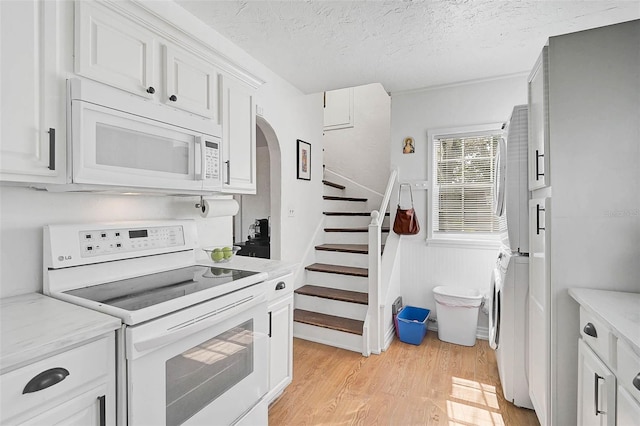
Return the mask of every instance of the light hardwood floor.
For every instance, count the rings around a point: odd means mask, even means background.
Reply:
[[[430,330],[420,346],[406,344],[396,339],[387,351],[367,358],[356,353],[294,338],[294,374],[293,381],[278,400],[269,407],[269,426],[328,425],[502,425],[526,426],[539,424],[533,411],[515,407],[503,398],[494,352],[485,340],[478,340],[474,347],[464,347],[439,341],[436,334]]]

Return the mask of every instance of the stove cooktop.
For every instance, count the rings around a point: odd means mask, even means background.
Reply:
[[[257,274],[256,272],[199,265],[192,266],[96,285],[67,291],[63,293],[130,311],[134,311],[142,309],[201,291],[209,289]]]

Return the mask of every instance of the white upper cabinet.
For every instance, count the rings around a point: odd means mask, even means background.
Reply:
[[[78,74],[144,97],[153,98],[158,88],[157,76],[154,75],[154,67],[155,40],[153,34],[126,18],[96,2],[77,1],[76,6],[75,21],[75,70]]]
[[[250,88],[231,76],[221,75],[222,109],[223,153],[223,192],[256,194],[256,133],[255,102],[253,92]]]
[[[62,183],[66,177],[65,152],[65,126],[64,111],[65,103],[64,79],[60,79],[58,73],[62,44],[59,40],[57,15],[61,4],[56,1],[4,1],[0,2],[0,114],[0,179],[6,181],[53,183]]]
[[[549,99],[548,78],[548,48],[545,46],[529,77],[528,83],[529,127],[529,147],[528,156],[529,160],[528,173],[529,190],[533,190],[545,187],[550,186],[549,147],[548,106]]]
[[[218,113],[219,103],[218,90],[219,84],[217,70],[211,65],[182,50],[164,45],[164,53],[165,87],[164,102],[181,109],[210,118],[218,123]]]
[[[218,124],[218,109],[219,105],[218,86],[218,71],[213,65],[182,48],[176,47],[166,39],[116,11],[96,2],[81,1],[76,3],[76,58],[75,67],[78,74],[143,97],[160,101],[169,106],[213,120]]]

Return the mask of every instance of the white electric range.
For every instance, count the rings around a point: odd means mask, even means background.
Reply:
[[[225,264],[203,265],[195,262],[199,248],[195,222],[190,220],[99,224],[49,225],[44,227],[44,291],[47,295],[118,317],[124,322],[117,336],[117,400],[118,424],[141,425],[205,425],[215,419],[215,424],[234,424],[254,408],[265,394],[268,386],[268,326],[265,273],[225,268]]]

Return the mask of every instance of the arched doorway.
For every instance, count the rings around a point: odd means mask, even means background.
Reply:
[[[234,242],[243,242],[247,240],[250,226],[257,220],[269,217],[270,233],[270,259],[281,259],[281,152],[278,139],[271,125],[262,116],[256,116],[256,162],[257,190],[255,195],[238,195],[234,197],[240,203],[240,211],[234,220]]]

